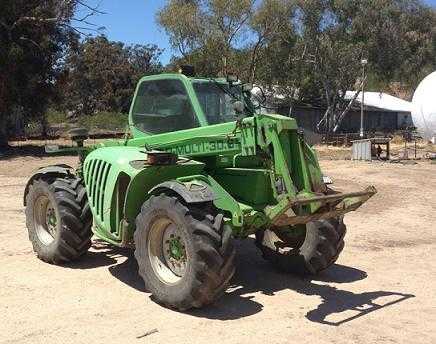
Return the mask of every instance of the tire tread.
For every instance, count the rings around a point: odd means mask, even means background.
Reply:
[[[223,224],[223,215],[215,213],[211,204],[187,205],[181,202],[177,197],[162,194],[157,196],[151,196],[149,200],[144,203],[136,220],[136,229],[134,236],[136,245],[135,256],[138,262],[139,272],[146,285],[158,302],[170,308],[174,308],[182,311],[192,308],[199,308],[215,301],[226,288],[234,273],[235,250],[231,242],[231,230]],[[195,254],[194,282],[188,296],[181,300],[172,299],[162,291],[153,290],[153,286],[148,283],[149,273],[142,258],[147,256],[145,250],[146,245],[142,239],[146,235],[145,219],[148,213],[157,208],[164,208],[169,206],[174,208],[183,215],[194,240]]]
[[[261,251],[264,258],[282,270],[289,272],[304,274],[316,274],[326,269],[330,266],[335,263],[344,247],[344,237],[346,233],[346,227],[343,221],[343,217],[315,221],[316,231],[315,235],[309,236],[306,235],[305,241],[307,244],[290,252],[283,253],[263,245],[263,239],[264,231],[260,231],[256,233],[256,244]]]
[[[92,229],[92,216],[86,194],[86,190],[80,178],[72,176],[53,179],[36,179],[29,188],[29,193],[27,194],[26,223],[29,230],[29,239],[31,240],[34,250],[40,259],[51,264],[60,264],[76,260],[85,254],[91,245]],[[29,207],[32,203],[31,200],[34,189],[38,185],[46,186],[53,196],[57,205],[60,218],[60,225],[58,229],[59,233],[58,239],[53,242],[51,248],[47,249],[43,249],[42,244],[39,240],[36,233],[33,229],[33,219]]]

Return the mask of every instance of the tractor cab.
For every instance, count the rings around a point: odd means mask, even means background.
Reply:
[[[180,74],[162,74],[154,76],[143,77],[138,84],[130,112],[129,119],[134,138],[165,133],[236,121],[244,110],[250,110],[249,93],[248,88],[239,83],[227,79],[193,78]]]

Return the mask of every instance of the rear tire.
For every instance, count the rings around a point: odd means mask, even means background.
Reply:
[[[282,271],[303,274],[316,274],[326,269],[330,266],[335,263],[344,247],[344,237],[346,233],[346,227],[343,221],[343,217],[314,221],[307,224],[305,234],[301,240],[301,244],[297,247],[291,247],[287,243],[284,235],[277,236],[272,230],[258,231],[256,234],[256,244],[262,252],[264,258]]]
[[[223,215],[216,213],[212,204],[208,203],[184,205],[178,198],[162,194],[158,196],[152,196],[143,205],[141,211],[136,220],[136,230],[134,236],[136,248],[135,255],[138,263],[139,273],[143,279],[147,290],[151,293],[156,301],[168,307],[183,311],[193,307],[198,308],[213,302],[224,292],[235,270],[234,263],[235,252],[231,236],[231,228],[223,224]]]
[[[86,253],[91,245],[92,228],[92,216],[87,198],[86,191],[79,178],[71,177],[67,178],[38,179],[33,182],[26,197],[26,222],[28,230],[29,238],[37,255],[41,260],[53,264],[59,264],[76,260]]]

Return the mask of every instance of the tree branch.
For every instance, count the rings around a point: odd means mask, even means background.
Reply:
[[[238,32],[249,18],[249,15],[246,15],[246,17],[240,21],[236,28],[234,29],[232,34],[229,36],[228,40],[228,44],[230,45],[232,41]]]
[[[100,3],[96,6],[94,7],[87,4],[82,1],[78,0],[76,0],[77,2],[77,3],[93,12],[99,14],[108,14],[98,9],[100,5]]]
[[[365,77],[360,84],[359,88],[358,86],[358,91],[355,92],[355,94],[348,104],[346,108],[344,110],[339,116],[337,120],[333,129],[333,132],[336,132],[338,129],[343,119],[350,109],[354,102],[357,98],[361,91],[363,83],[366,81],[366,75]]]
[[[255,67],[258,51],[259,47],[260,47],[264,37],[263,35],[259,35],[258,39],[252,51],[252,54],[249,72],[250,74],[250,81],[251,83],[254,81],[256,66]]]

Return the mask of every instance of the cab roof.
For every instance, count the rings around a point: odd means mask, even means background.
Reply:
[[[227,82],[226,78],[220,77],[222,78],[203,77],[199,76],[190,77],[185,75],[181,73],[159,73],[161,74],[157,74],[145,76],[140,79],[140,81],[152,80],[173,79],[187,79],[191,81],[203,82],[213,80],[220,83],[227,83]]]

